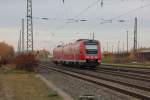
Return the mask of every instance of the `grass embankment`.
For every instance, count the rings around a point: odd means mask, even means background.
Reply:
[[[8,67],[4,66],[0,68],[0,100],[62,100],[62,98],[57,95],[57,93],[50,89],[48,89],[46,85],[33,73],[26,72],[22,71],[17,71],[7,66]]]

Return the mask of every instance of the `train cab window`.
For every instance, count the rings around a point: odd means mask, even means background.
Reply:
[[[91,55],[93,55],[94,53],[94,55],[98,53],[98,46],[96,45],[85,45],[86,49],[86,54]]]
[[[86,49],[91,50],[92,49],[93,50],[97,50],[97,45],[86,45]]]
[[[87,56],[88,55],[97,55],[98,53],[98,42],[96,41],[91,40],[89,41],[84,42],[86,51]]]

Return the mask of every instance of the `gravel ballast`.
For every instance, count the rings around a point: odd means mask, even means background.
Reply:
[[[42,70],[41,72],[41,76],[42,74],[46,79],[50,81],[54,84],[59,88],[71,96],[76,100],[81,96],[86,95],[91,95],[96,96],[94,97],[98,99],[96,100],[136,100],[138,99],[122,94],[117,92],[101,86],[93,84],[94,83],[90,83],[86,81],[64,74],[54,71],[51,70],[49,71]]]

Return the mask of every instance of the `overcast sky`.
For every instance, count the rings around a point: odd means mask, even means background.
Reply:
[[[109,50],[111,50],[113,44],[115,50],[117,47],[117,41],[120,41],[120,49],[123,49],[123,43],[126,50],[126,31],[129,31],[129,38],[130,48],[133,47],[133,38],[134,22],[134,18],[137,17],[138,19],[138,42],[139,46],[143,46],[150,47],[150,0],[103,0],[104,2],[103,7],[101,7],[101,2],[97,0],[65,0],[65,3],[63,4],[62,0],[33,0],[33,12],[34,34],[34,43],[35,41],[34,47],[37,49],[41,49],[43,48],[48,49],[52,48],[63,41],[65,43],[71,42],[76,40],[80,38],[92,38],[92,33],[95,32],[95,38],[102,42],[102,48],[106,49],[107,41],[109,44]],[[16,49],[19,36],[19,30],[21,26],[21,18],[25,18],[26,14],[26,0],[0,0],[0,41],[4,41],[13,45]],[[112,23],[105,23],[104,19],[105,20],[112,20]],[[46,20],[39,19],[45,17],[50,19]],[[87,20],[85,21],[74,21],[76,20]],[[119,20],[124,20],[124,22],[119,22]]]

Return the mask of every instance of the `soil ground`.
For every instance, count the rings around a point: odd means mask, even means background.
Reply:
[[[14,70],[11,66],[2,66],[0,69],[0,100],[61,100],[63,99],[59,96],[58,96],[56,92],[48,88],[47,87],[44,82],[42,82],[40,78],[36,77],[37,76],[33,73],[26,72],[22,71],[18,71]]]

